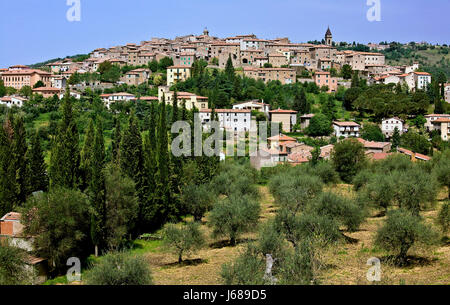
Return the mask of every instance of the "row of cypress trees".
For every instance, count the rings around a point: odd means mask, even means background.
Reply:
[[[78,189],[86,193],[89,198],[93,212],[91,218],[91,238],[97,256],[99,250],[105,247],[106,234],[105,230],[106,216],[106,189],[104,171],[106,164],[105,142],[101,117],[97,117],[89,122],[82,149],[79,143],[79,136],[76,117],[74,113],[68,89],[61,104],[62,119],[58,123],[57,132],[51,143],[50,163],[47,169],[38,133],[33,136],[29,148],[26,141],[26,133],[22,117],[9,115],[0,131],[0,211],[2,215],[22,205],[33,192],[57,188]],[[171,154],[169,143],[178,134],[169,134],[168,127],[175,121],[184,120],[193,125],[194,114],[198,110],[187,111],[185,101],[180,112],[176,102],[173,103],[170,120],[165,102],[151,104],[148,130],[142,130],[133,111],[129,117],[128,124],[123,130],[119,119],[116,119],[112,143],[112,162],[135,182],[136,195],[139,200],[138,220],[134,232],[128,232],[135,236],[159,228],[167,222],[177,220],[184,212],[180,204],[180,197],[184,183],[183,167],[185,162],[195,162],[201,174],[198,183],[212,179],[218,168],[218,157],[176,157]],[[177,101],[176,92],[173,101]]]
[[[43,151],[42,150],[37,130],[31,139],[30,148],[26,141],[26,133],[23,116],[14,116],[10,113],[3,124],[0,128],[0,216],[10,212],[13,208],[22,204],[31,193],[41,190],[46,191],[48,187],[48,181]]]

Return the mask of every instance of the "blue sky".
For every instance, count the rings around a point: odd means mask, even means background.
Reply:
[[[173,37],[189,34],[200,34],[206,25],[211,35],[225,37],[240,34],[254,33],[262,38],[288,37],[294,42],[305,42],[309,40],[322,39],[329,24],[336,41],[378,42],[383,41],[427,41],[433,43],[450,43],[449,0],[381,0],[381,22],[369,22],[366,17],[368,7],[365,0],[167,0],[160,1],[148,0],[81,0],[81,22],[67,22],[66,13],[69,8],[64,0],[0,0],[0,68],[16,64],[30,64],[58,57],[89,52],[98,47],[109,47],[130,42],[138,43],[143,40],[149,40],[153,37]]]

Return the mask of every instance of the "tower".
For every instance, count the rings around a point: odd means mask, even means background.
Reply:
[[[329,25],[326,33],[325,36],[325,41],[326,45],[331,46],[332,46],[333,41],[332,38],[332,34],[330,30]]]
[[[205,26],[204,32],[203,30],[203,35],[208,36],[209,36],[209,32],[207,28]]]

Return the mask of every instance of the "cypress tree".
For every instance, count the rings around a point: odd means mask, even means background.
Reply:
[[[156,190],[157,178],[156,180],[157,169],[156,150],[157,152],[156,129],[156,121],[155,104],[151,102],[150,107],[149,129],[147,133],[145,134],[143,142],[143,170],[141,191],[143,195],[143,200],[140,202],[138,215],[139,229],[146,231],[156,228],[155,223],[158,222],[154,220],[158,217],[158,200],[156,200]]]
[[[31,148],[28,152],[28,157],[30,169],[30,192],[41,191],[47,192],[48,188],[48,181],[47,168],[45,162],[44,156],[40,141],[39,132],[36,130],[34,135],[31,141]]]
[[[21,116],[17,116],[14,120],[13,125],[13,136],[11,154],[12,152],[12,167],[15,173],[15,179],[9,182],[14,184],[15,199],[14,202],[16,205],[20,205],[26,201],[27,196],[29,193],[29,185],[30,179],[29,174],[28,161],[26,157],[27,152],[26,133],[23,119]]]
[[[158,197],[161,210],[162,218],[161,217],[162,224],[166,221],[168,217],[174,215],[175,209],[171,204],[169,180],[169,167],[168,140],[166,120],[166,111],[165,104],[163,101],[160,105],[159,121],[157,133],[158,137],[157,144],[157,153],[158,179],[157,183],[158,187]]]
[[[293,109],[299,112],[299,114],[305,114],[310,112],[310,105],[308,101],[307,100],[306,95],[304,89],[300,89],[296,91],[294,98]]]
[[[112,159],[113,163],[118,164],[119,164],[120,152],[121,133],[121,129],[120,120],[117,116],[115,119],[115,126],[113,138],[112,143]]]
[[[92,157],[94,142],[94,123],[92,119],[90,119],[87,130],[86,129],[85,140],[84,145],[81,152],[80,163],[80,172],[82,179],[83,184],[82,185],[82,189],[87,188],[91,179],[90,175],[91,169],[90,160],[91,162]]]
[[[90,167],[88,192],[94,212],[91,217],[91,238],[95,248],[95,255],[98,256],[98,251],[99,247],[104,245],[105,235],[104,231],[106,220],[106,190],[104,172],[105,156],[105,152],[103,132],[103,125],[99,117],[97,121],[94,141],[89,163]]]
[[[178,110],[178,102],[177,91],[175,91],[173,96],[172,109],[172,124],[178,121],[179,117]]]
[[[62,118],[58,125],[57,133],[52,142],[49,173],[50,179],[50,187],[60,186],[70,188],[74,188],[78,186],[80,181],[79,172],[80,159],[79,142],[79,136],[75,120],[73,116],[71,99],[69,90],[67,87],[62,106]]]
[[[397,149],[400,144],[400,135],[399,131],[397,127],[395,127],[394,132],[392,138],[392,151],[397,151]]]
[[[356,88],[360,86],[359,75],[358,76],[358,71],[355,71],[352,77],[351,86],[351,88]]]
[[[186,106],[186,101],[184,98],[182,101],[181,119],[182,121],[186,121],[188,120],[188,116]]]
[[[225,73],[228,79],[229,80],[233,81],[235,76],[235,70],[233,66],[233,63],[231,58],[231,54],[230,54],[226,64],[225,71]]]
[[[438,98],[435,98],[434,105],[435,103],[435,108],[434,113],[439,114],[443,114],[444,112],[443,102],[441,101],[440,97],[436,97]]]
[[[13,134],[12,123],[8,118],[0,130],[0,214],[3,215],[7,213],[12,211],[14,199],[15,198],[14,189],[15,184],[10,182],[15,180],[15,173],[12,164],[11,159],[12,161],[11,145]]]
[[[144,200],[140,203],[139,212],[139,226],[141,230],[150,230],[155,228],[156,218],[158,217],[159,203],[156,199],[156,185],[157,181],[156,178],[157,170],[156,151],[152,148],[152,143],[155,139],[151,137],[150,132],[144,136],[143,147],[143,157],[144,171],[142,177],[142,190],[145,194]]]
[[[120,147],[120,164],[122,169],[129,177],[133,179],[136,184],[139,184],[140,177],[141,173],[142,159],[142,140],[136,117],[134,111],[133,111],[130,116],[127,128],[124,131]]]

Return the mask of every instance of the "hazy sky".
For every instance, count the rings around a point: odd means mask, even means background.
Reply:
[[[156,37],[173,37],[190,34],[200,34],[207,25],[211,35],[221,37],[252,33],[261,38],[289,37],[293,42],[305,42],[309,40],[322,40],[328,24],[332,31],[335,41],[363,42],[398,41],[404,42],[417,41],[427,41],[433,43],[450,43],[450,0],[381,0],[381,21],[369,22],[366,16],[368,9],[367,0],[162,0],[129,0],[125,1],[111,0],[81,0],[81,22],[67,22],[66,15],[69,8],[65,0],[0,0],[0,68],[16,64],[30,64],[58,57],[89,52],[96,48],[113,46],[130,42],[138,43]]]

